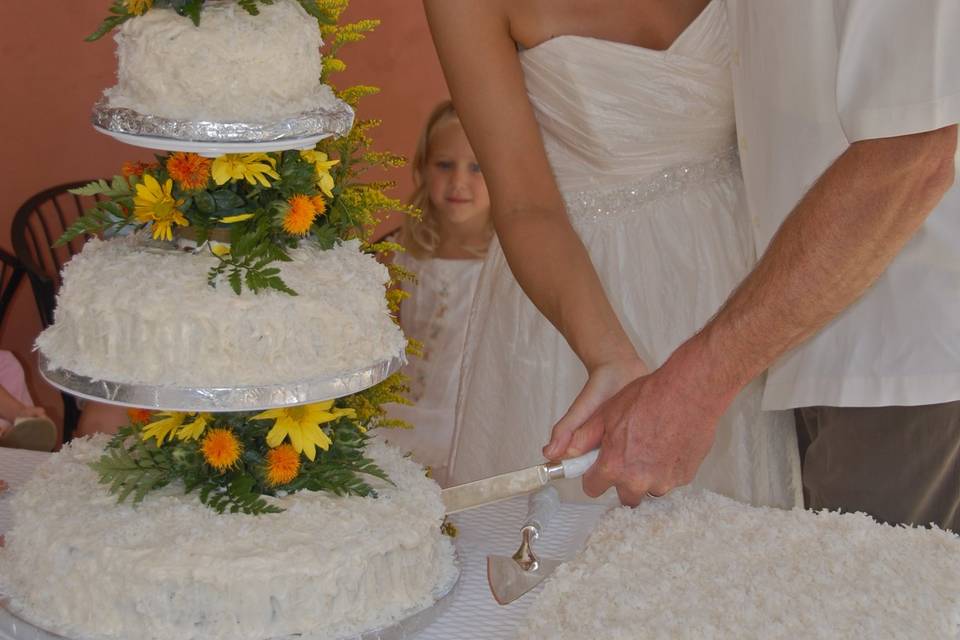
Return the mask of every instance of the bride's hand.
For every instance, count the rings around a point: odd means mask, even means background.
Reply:
[[[572,447],[578,455],[585,451],[575,442],[571,442],[578,429],[603,403],[616,394],[630,382],[649,373],[649,369],[638,356],[603,363],[590,372],[588,380],[563,417],[554,425],[550,442],[543,449],[544,456],[554,461],[572,456],[566,452]]]

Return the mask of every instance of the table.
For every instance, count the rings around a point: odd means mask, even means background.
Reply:
[[[432,624],[416,636],[414,640],[498,640],[510,638],[541,586],[508,606],[499,606],[490,594],[486,576],[486,555],[512,555],[520,541],[519,529],[526,514],[526,498],[521,497],[464,512],[451,517],[460,531],[456,542],[463,574],[448,606]],[[610,507],[593,504],[563,504],[541,540],[536,543],[535,549],[543,558],[568,559],[579,549],[599,518]],[[8,496],[27,479],[37,465],[51,454],[0,448],[0,477],[10,485],[10,490],[0,495],[0,535],[12,526]],[[0,627],[0,640],[22,640],[6,634]]]

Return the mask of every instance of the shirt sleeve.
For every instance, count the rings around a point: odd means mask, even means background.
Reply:
[[[835,0],[835,11],[838,45],[836,92],[837,106],[842,126],[849,142],[929,131],[960,122],[960,0]]]

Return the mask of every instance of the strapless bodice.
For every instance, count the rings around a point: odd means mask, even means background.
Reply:
[[[519,53],[528,93],[540,126],[546,150],[561,191],[568,192],[635,184],[666,168],[702,163],[736,145],[729,47],[724,0],[713,0],[668,49],[662,52],[631,45],[577,36],[560,36]]]

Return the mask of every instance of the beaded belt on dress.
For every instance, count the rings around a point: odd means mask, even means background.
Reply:
[[[568,212],[581,220],[585,217],[596,220],[604,219],[627,210],[634,210],[639,205],[644,205],[670,194],[700,184],[716,180],[739,172],[739,160],[736,147],[731,147],[703,161],[682,164],[666,168],[637,183],[568,193],[563,194]]]

